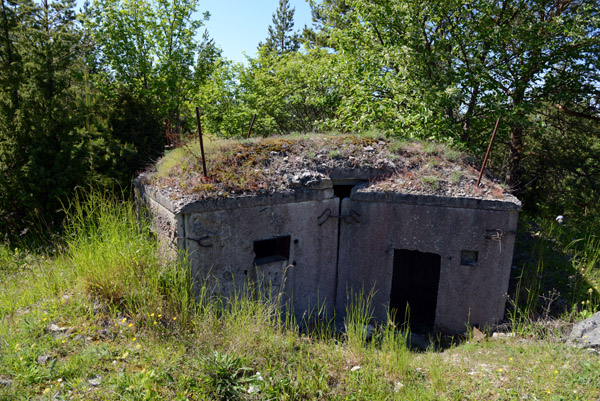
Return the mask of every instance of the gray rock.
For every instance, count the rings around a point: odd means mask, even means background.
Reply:
[[[600,348],[600,312],[596,312],[593,316],[574,325],[569,337],[567,343],[574,346],[584,348]]]
[[[0,387],[11,387],[12,385],[12,381],[9,379],[0,377]]]
[[[67,329],[66,327],[62,327],[57,325],[53,323],[47,326],[47,330],[51,332],[59,332],[66,331]]]
[[[42,365],[47,363],[50,360],[55,358],[53,355],[49,354],[44,354],[37,357],[37,363]]]
[[[88,380],[88,382],[91,386],[96,387],[97,387],[100,385],[102,381],[102,377],[100,376],[96,376]]]

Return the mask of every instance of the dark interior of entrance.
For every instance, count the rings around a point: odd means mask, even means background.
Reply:
[[[413,250],[394,250],[392,286],[390,297],[390,310],[397,325],[401,326],[405,323],[409,323],[411,331],[418,333],[427,333],[433,331],[437,301],[441,257],[437,254],[420,252]]]

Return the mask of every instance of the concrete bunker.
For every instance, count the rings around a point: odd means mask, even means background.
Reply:
[[[390,185],[390,168],[328,168],[319,171],[318,167],[311,170],[291,173],[289,187],[267,193],[200,199],[173,196],[142,174],[135,182],[139,197],[149,208],[154,219],[158,238],[167,248],[187,251],[192,275],[197,285],[206,285],[226,298],[251,282],[260,284],[271,298],[289,303],[298,323],[320,313],[342,325],[345,317],[349,290],[355,293],[373,291],[371,306],[374,319],[384,321],[391,315],[398,325],[408,323],[414,332],[442,331],[452,333],[464,332],[467,325],[493,325],[502,321],[520,203],[508,194],[501,199],[467,196],[443,196],[402,191]]]

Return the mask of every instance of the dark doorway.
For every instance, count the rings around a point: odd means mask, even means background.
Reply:
[[[441,257],[438,254],[407,250],[394,250],[392,285],[390,297],[390,311],[397,325],[401,325],[408,321],[411,331],[418,333],[427,333],[433,331],[437,301]]]

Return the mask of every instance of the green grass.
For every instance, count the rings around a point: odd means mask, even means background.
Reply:
[[[91,192],[75,200],[68,209],[69,218],[63,239],[54,246],[52,256],[33,250],[0,245],[0,400],[27,399],[131,400],[188,399],[301,400],[314,399],[357,400],[519,400],[523,399],[584,400],[600,398],[600,357],[587,351],[568,347],[560,340],[564,330],[538,320],[547,306],[543,301],[546,291],[563,278],[557,271],[568,267],[566,274],[577,273],[571,292],[560,295],[569,301],[566,310],[552,314],[566,321],[581,319],[581,300],[590,312],[599,306],[593,297],[588,307],[589,291],[598,280],[597,243],[595,236],[572,242],[568,227],[547,226],[520,250],[523,270],[514,277],[521,291],[512,322],[515,337],[443,340],[444,347],[419,353],[406,348],[406,337],[391,324],[376,325],[371,339],[366,338],[365,325],[370,323],[370,294],[350,294],[354,301],[349,310],[345,334],[335,334],[323,326],[308,332],[299,331],[293,321],[282,318],[271,298],[257,296],[249,288],[226,302],[211,296],[206,288],[193,297],[189,275],[183,265],[161,259],[148,225],[139,222],[132,204]],[[540,266],[530,272],[526,266]]]

